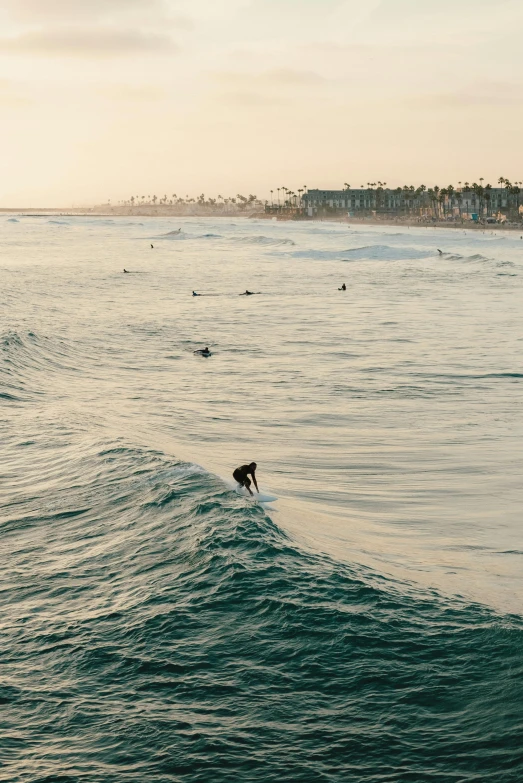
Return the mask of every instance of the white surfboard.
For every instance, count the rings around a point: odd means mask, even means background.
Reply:
[[[264,493],[257,493],[253,488],[253,496],[251,496],[247,489],[243,487],[237,487],[235,491],[240,495],[261,503],[269,503],[278,500],[277,496],[272,495]]]

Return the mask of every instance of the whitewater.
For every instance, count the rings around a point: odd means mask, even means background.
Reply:
[[[245,783],[449,783],[519,783],[523,775],[523,546],[522,542],[523,242],[518,233],[251,220],[15,216],[1,216],[0,400],[1,704],[0,780],[9,783]],[[280,499],[265,508],[231,491],[233,469],[256,460],[260,488]],[[209,359],[193,353],[209,345]]]

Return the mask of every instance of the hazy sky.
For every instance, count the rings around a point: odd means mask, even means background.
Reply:
[[[2,146],[0,205],[70,205],[139,195],[269,193],[270,187],[343,187],[344,181],[356,186],[379,179],[390,184],[445,184],[484,177],[494,184],[500,175],[523,180],[523,96],[523,0],[206,0],[0,0],[0,139]]]

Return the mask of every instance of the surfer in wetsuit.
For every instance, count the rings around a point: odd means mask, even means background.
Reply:
[[[123,271],[123,273],[129,273],[129,271],[124,268]]]
[[[257,491],[259,494],[259,490],[255,474],[257,464],[254,462],[248,465],[244,465],[234,470],[233,477],[241,487],[245,487],[252,496],[253,494],[251,488],[251,481],[249,475],[251,476]]]
[[[444,255],[443,254],[443,251],[439,249],[437,249],[440,256]]]
[[[193,290],[192,295],[195,296],[201,296],[201,294],[199,294]]]
[[[346,291],[346,285],[344,282],[341,287],[341,288],[337,289],[341,291]]]
[[[203,356],[208,357],[212,355],[208,347],[203,348],[205,349],[199,349],[194,351],[194,354],[199,354]]]

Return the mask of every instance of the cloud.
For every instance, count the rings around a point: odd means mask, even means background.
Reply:
[[[314,86],[328,83],[327,79],[312,71],[305,71],[285,68],[268,71],[260,75],[259,79],[269,84],[275,84],[281,86],[301,87],[302,86]]]
[[[177,47],[171,38],[165,34],[139,31],[130,29],[124,30],[112,27],[61,27],[52,29],[44,29],[25,33],[15,37],[0,39],[0,53],[26,54],[43,56],[76,57],[114,57],[141,54],[162,54],[176,51]]]
[[[474,16],[485,9],[490,14],[497,12],[500,6],[513,4],[515,0],[497,0],[495,10],[491,0],[459,0],[459,4],[454,0],[440,0],[436,3],[428,3],[417,0],[381,0],[375,11],[375,16],[398,20],[406,17],[417,16],[452,15],[448,23],[452,23],[452,19],[457,13]]]
[[[324,85],[328,83],[327,79],[312,71],[299,70],[288,68],[279,68],[257,73],[220,72],[214,75],[215,80],[224,86],[237,87],[278,88],[288,88],[311,87]]]
[[[30,104],[30,100],[20,92],[19,87],[12,82],[5,80],[0,80],[0,105],[4,107],[20,107]]]
[[[521,106],[523,99],[523,83],[492,83],[478,83],[470,85],[454,92],[440,93],[420,96],[413,99],[412,104],[419,107],[442,109],[446,108],[455,109],[472,107]]]
[[[220,102],[236,106],[278,106],[289,105],[295,95],[328,84],[328,80],[311,71],[304,71],[288,68],[281,68],[258,73],[221,72],[212,74],[213,81],[218,85],[218,90],[214,97]]]
[[[140,85],[120,84],[99,87],[95,92],[97,96],[108,99],[112,102],[117,101],[127,103],[155,102],[167,98],[168,96],[165,90],[154,85],[144,84]]]
[[[256,92],[240,91],[235,92],[231,91],[223,94],[220,98],[220,103],[225,103],[233,106],[246,107],[257,107],[280,106],[288,105],[288,101],[280,97],[271,96]]]
[[[13,18],[25,21],[33,21],[43,20],[47,22],[54,20],[62,21],[83,18],[104,18],[124,14],[146,11],[152,13],[165,7],[163,0],[2,0],[3,9]]]
[[[40,25],[44,28],[58,26],[101,25],[142,29],[153,29],[164,32],[168,28],[189,29],[193,27],[190,18],[174,11],[168,0],[0,0],[0,9],[6,22],[17,32]]]
[[[462,46],[484,44],[495,39],[502,32],[521,23],[523,16],[523,8],[520,0],[499,0],[494,4],[489,0],[440,0],[436,3],[422,2],[418,0],[382,0],[371,16],[371,28],[377,37],[392,40],[399,44],[409,40],[416,41],[435,41]]]

